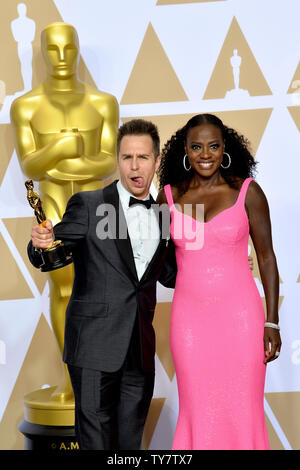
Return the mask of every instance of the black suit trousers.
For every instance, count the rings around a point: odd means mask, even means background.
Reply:
[[[154,383],[154,373],[145,373],[141,367],[140,352],[137,340],[137,329],[135,326],[126,358],[122,367],[117,372],[105,372],[69,365],[68,367],[75,397],[75,428],[80,450],[139,450],[141,446],[143,431],[153,393]]]

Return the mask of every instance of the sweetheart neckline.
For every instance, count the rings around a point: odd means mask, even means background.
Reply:
[[[211,218],[210,220],[202,222],[196,219],[192,216],[181,211],[177,209],[172,197],[173,204],[169,207],[174,207],[177,212],[181,214],[189,217],[198,223],[207,224],[214,220],[217,217],[223,213],[234,208],[237,204],[239,201],[242,191],[244,185],[247,180],[251,178],[246,178],[243,183],[240,189],[236,200],[234,204],[231,206],[221,211]],[[248,220],[248,215],[245,208],[245,206],[243,203],[244,212],[246,215]]]
[[[214,220],[216,218],[223,213],[234,208],[237,204],[239,199],[239,197],[238,197],[234,204],[231,206],[221,211],[211,218],[210,220],[202,222],[192,216],[181,211],[177,209],[175,204],[174,201],[171,207],[174,207],[177,212],[185,216],[189,217],[198,223],[207,224]],[[244,208],[245,210],[245,207]]]

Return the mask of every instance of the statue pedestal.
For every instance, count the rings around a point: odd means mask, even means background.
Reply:
[[[24,420],[19,424],[18,428],[24,436],[24,450],[50,451],[58,451],[79,450],[79,446],[76,440],[74,427],[37,425]]]
[[[75,407],[74,400],[56,401],[50,398],[57,387],[49,387],[49,388],[37,390],[28,394],[24,397],[24,420],[19,424],[18,428],[25,437],[25,442],[24,446],[25,450],[51,450],[55,451],[74,450],[80,450],[75,436],[74,419],[74,413]]]

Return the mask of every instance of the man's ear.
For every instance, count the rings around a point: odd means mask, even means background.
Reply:
[[[158,155],[156,158],[155,167],[155,171],[157,171],[160,165],[161,161],[161,155]]]

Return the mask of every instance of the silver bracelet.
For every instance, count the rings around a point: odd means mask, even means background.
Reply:
[[[280,330],[280,328],[278,324],[270,322],[265,322],[264,325],[266,327],[274,328],[275,329]]]

